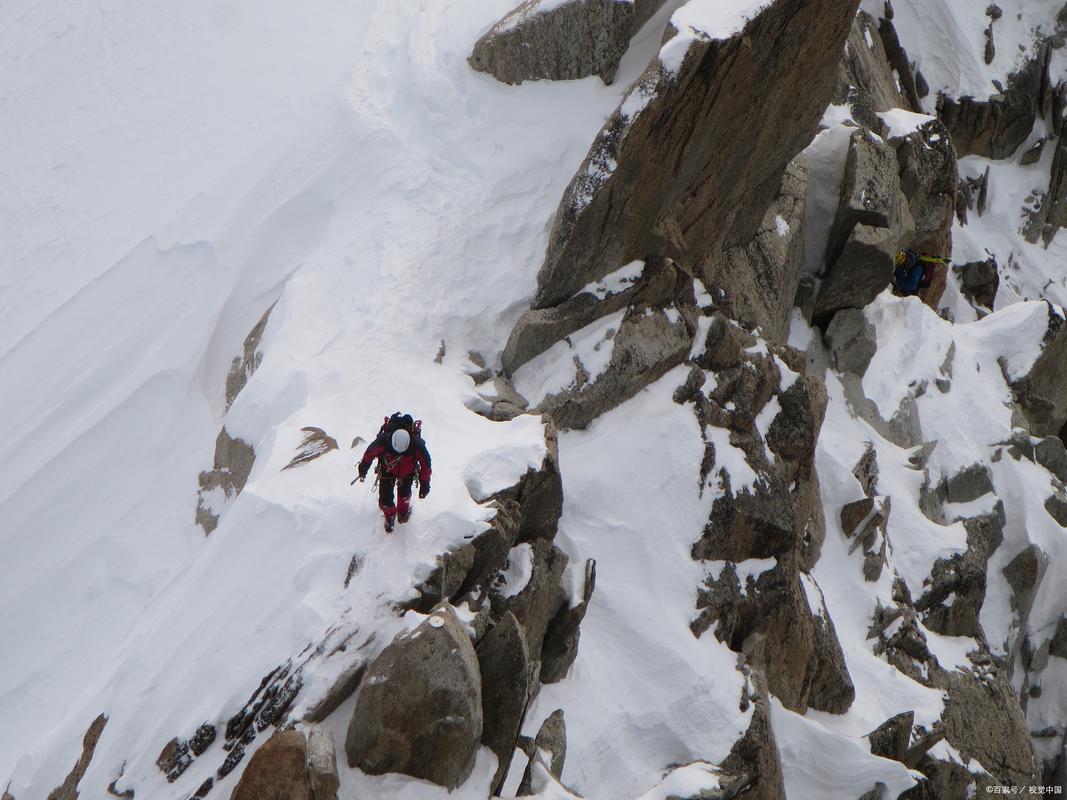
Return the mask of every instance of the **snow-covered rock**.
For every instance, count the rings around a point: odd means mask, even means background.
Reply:
[[[659,10],[666,0],[526,0],[494,25],[475,45],[469,61],[475,69],[489,73],[504,83],[515,84],[537,79],[572,80],[598,74],[605,83],[611,83],[632,36]]]

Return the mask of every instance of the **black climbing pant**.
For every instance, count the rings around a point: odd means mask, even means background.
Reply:
[[[392,516],[398,512],[406,514],[410,509],[410,501],[414,476],[398,478],[382,476],[379,480],[379,503],[381,510],[388,516]],[[394,489],[397,495],[397,501],[394,503]]]

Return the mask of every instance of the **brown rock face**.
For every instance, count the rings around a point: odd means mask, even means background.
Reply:
[[[313,800],[308,773],[308,748],[305,733],[297,731],[276,732],[251,758],[231,796],[231,800]]]
[[[766,7],[735,36],[722,40],[693,40],[676,74],[655,59],[599,134],[586,160],[566,191],[556,219],[534,306],[541,309],[561,303],[589,283],[626,264],[658,252],[702,268],[710,255],[753,240],[765,211],[778,192],[785,167],[810,140],[832,93],[839,56],[859,0],[780,0]],[[733,280],[748,281],[747,274]]]
[[[741,710],[747,710],[749,703],[755,704],[750,725],[744,736],[735,743],[726,759],[722,764],[723,769],[749,776],[752,785],[741,797],[751,800],[780,800],[786,796],[779,752],[770,719],[769,694],[764,676],[758,670],[752,670],[749,676],[751,685],[749,692],[742,699]]]
[[[396,638],[371,664],[360,688],[345,745],[349,765],[374,776],[394,771],[426,780],[455,789],[470,775],[483,730],[481,699],[482,688],[479,665],[473,645],[450,607],[440,606],[421,626]]]
[[[713,282],[707,285],[732,287],[717,306],[722,312],[751,328],[758,327],[770,341],[784,342],[788,332],[788,319],[800,282],[804,259],[804,220],[808,171],[805,159],[801,154],[787,166],[777,195],[767,210],[754,238],[746,244],[738,245],[710,258],[704,270],[705,278]],[[739,275],[750,276],[747,281],[736,280]]]
[[[83,749],[82,754],[61,785],[52,791],[48,796],[48,800],[77,800],[79,796],[78,785],[88,768],[93,756],[98,742],[107,722],[107,717],[101,714],[92,722],[83,738]]]

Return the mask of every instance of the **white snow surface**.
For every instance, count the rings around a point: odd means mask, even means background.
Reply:
[[[858,788],[874,789],[877,783],[885,784],[888,797],[895,797],[915,785],[916,781],[907,768],[899,762],[873,755],[860,741],[826,729],[819,722],[786,709],[777,698],[770,699],[772,724],[776,734],[782,737],[779,747],[786,793],[789,798],[851,797]]]
[[[918,130],[924,125],[935,120],[937,118],[924,114],[920,114],[898,108],[877,114],[888,128],[888,138],[904,137]]]
[[[671,23],[678,33],[665,43],[660,51],[659,59],[667,73],[677,74],[689,48],[695,40],[727,40],[743,30],[749,21],[771,4],[772,0],[689,0],[672,14]]]
[[[1054,33],[1056,15],[1063,5],[1055,0],[997,0],[1004,14],[993,23],[995,55],[992,65],[985,65],[985,29],[991,24],[985,10],[990,4],[964,0],[897,0],[893,3],[894,25],[911,61],[915,62],[930,86],[930,93],[925,99],[926,110],[933,113],[938,91],[957,97],[968,96],[985,99],[998,92],[993,80],[1006,84],[1009,75],[1021,68],[1036,51],[1035,43],[1039,36]],[[884,15],[884,4],[879,0],[863,0],[862,7],[877,17]]]
[[[532,736],[555,709],[564,708],[569,746],[562,781],[588,800],[612,800],[643,795],[659,783],[667,766],[701,760],[718,763],[747,726],[751,712],[737,713],[744,680],[736,668],[736,655],[708,634],[698,640],[689,628],[703,567],[688,555],[710,513],[711,492],[700,495],[697,477],[703,452],[699,426],[692,410],[672,402],[673,389],[685,381],[686,369],[681,366],[583,430],[560,435],[560,469],[569,476],[557,542],[573,560],[597,559],[597,584],[582,629],[581,645],[569,675],[559,683],[544,686],[528,710],[523,732]]]

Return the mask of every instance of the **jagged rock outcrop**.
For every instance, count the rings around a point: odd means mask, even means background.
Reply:
[[[583,429],[599,416],[634,396],[642,389],[684,361],[690,350],[695,329],[692,302],[683,295],[676,306],[631,306],[611,341],[611,357],[604,371],[592,381],[583,380],[583,366],[577,361],[578,375],[575,384],[545,398],[538,408],[552,416],[561,429]],[[692,294],[691,281],[682,284]]]
[[[529,572],[524,586],[516,592],[508,586],[502,591],[492,588],[489,595],[493,616],[503,619],[510,612],[521,624],[530,653],[540,654],[548,626],[565,601],[560,582],[568,562],[567,556],[557,547],[547,540],[540,539],[530,544]]]
[[[914,720],[914,711],[908,711],[896,715],[887,720],[876,729],[867,735],[871,752],[876,755],[904,762],[909,749]]]
[[[832,91],[840,48],[849,30],[857,2],[781,0],[765,7],[735,35],[719,39],[683,31],[675,37],[668,65],[656,58],[599,133],[585,162],[569,186],[556,217],[546,258],[539,275],[535,309],[561,304],[590,283],[631,262],[659,253],[701,269],[709,256],[751,241],[777,192],[785,167],[810,140]],[[736,276],[727,284],[709,278],[707,285],[721,285],[728,295],[734,284],[748,282],[748,276]]]
[[[263,356],[260,346],[264,332],[274,305],[273,303],[265,312],[244,340],[241,356],[234,357],[226,379],[225,394],[225,408],[228,410],[238,395],[261,364]]]
[[[1057,436],[1046,436],[1034,446],[1034,460],[1047,469],[1062,482],[1067,482],[1067,450],[1062,439]]]
[[[477,42],[468,61],[474,69],[492,74],[497,80],[511,84],[540,79],[567,80],[599,75],[605,83],[611,83],[631,38],[663,4],[666,0],[636,0],[629,2],[609,0],[527,0],[495,24]]]
[[[719,299],[717,306],[720,311],[748,328],[759,328],[763,336],[774,342],[784,342],[788,333],[788,315],[799,287],[804,261],[804,224],[808,170],[805,158],[801,155],[789,163],[783,175],[778,193],[768,208],[754,237],[749,241],[710,255],[703,272],[704,279],[717,289],[729,287]],[[749,276],[745,282],[736,279],[741,275]]]
[[[1048,188],[1042,198],[1039,206],[1029,219],[1024,230],[1026,239],[1032,243],[1043,242],[1047,248],[1060,229],[1067,226],[1067,140],[1061,136],[1056,146],[1052,163]]]
[[[711,321],[702,353],[694,358],[694,367],[715,372],[708,390],[697,386],[675,395],[675,401],[692,403],[708,439],[703,471],[704,484],[719,487],[708,524],[692,552],[694,559],[726,561],[725,567],[709,577],[698,595],[698,616],[691,627],[698,636],[714,626],[715,635],[766,677],[767,687],[788,707],[802,712],[810,707],[837,713],[846,711],[855,694],[834,627],[812,578],[802,572],[817,560],[824,529],[814,464],[815,448],[827,401],[823,383],[804,374],[795,353],[786,348],[770,348],[736,325],[716,315]],[[736,563],[775,557],[777,566],[741,581]],[[755,477],[742,486],[733,484],[746,470],[734,461],[741,457]],[[710,432],[720,428],[721,438]]]
[[[948,131],[940,121],[932,120],[907,135],[890,138],[888,143],[895,148],[900,171],[899,176],[901,190],[908,201],[908,208],[914,224],[914,235],[909,244],[914,250],[948,256],[952,249],[951,232],[959,182],[957,157]]]
[[[768,687],[762,673],[743,663],[741,667],[747,678],[745,690],[739,707],[741,711],[753,710],[751,720],[745,734],[733,746],[729,754],[721,765],[724,770],[747,778],[748,789],[742,796],[748,800],[780,800],[786,796],[780,756],[771,721]]]
[[[838,81],[833,100],[835,104],[849,104],[853,120],[872,130],[879,130],[882,124],[876,113],[895,108],[911,109],[908,99],[902,92],[902,88],[894,78],[893,69],[880,34],[878,22],[868,13],[860,11],[856,16],[847,40],[840,66]]]
[[[1067,419],[1067,370],[1061,369],[1067,358],[1067,325],[1059,309],[1046,302],[1048,313],[1048,326],[1042,339],[1040,355],[1023,376],[1007,376],[1015,400],[1028,423],[1031,435],[1044,436],[1060,434]]]
[[[298,448],[298,452],[282,470],[287,470],[307,463],[320,457],[329,451],[338,449],[337,441],[320,428],[316,427],[304,427],[300,429],[304,434],[304,438]]]
[[[81,755],[64,780],[62,784],[49,793],[47,800],[78,800],[80,793],[78,789],[78,785],[88,768],[95,752],[99,740],[109,719],[102,713],[90,724],[83,738]]]
[[[702,427],[715,426],[728,430],[729,445],[740,449],[759,477],[744,486],[733,485],[737,478],[724,469],[725,462],[716,467],[716,459],[723,459],[709,440],[705,458],[704,481],[710,476],[721,484],[720,496],[714,502],[708,524],[693,549],[693,558],[738,561],[782,555],[799,550],[812,534],[812,521],[819,503],[813,460],[814,450],[826,405],[825,390],[820,381],[803,375],[791,376],[791,384],[783,390],[781,364],[792,363],[799,372],[802,368],[787,347],[767,356],[754,351],[755,338],[718,316],[709,325],[703,353],[694,359],[697,366],[717,372],[713,390],[695,392],[692,398]],[[766,424],[765,434],[757,429],[756,420],[774,400],[779,409]],[[818,545],[803,557],[809,566]],[[770,460],[768,452],[780,457]]]
[[[517,796],[528,796],[533,793],[532,784],[533,774],[538,764],[559,781],[565,762],[567,745],[565,720],[562,709],[558,709],[545,719],[532,742],[529,742],[528,763],[521,780]]]
[[[810,598],[819,594],[811,578],[782,563],[755,576],[749,575],[742,586],[735,566],[729,561],[717,578],[709,578],[699,595],[697,606],[701,613],[693,628],[699,634],[714,624],[716,637],[738,652],[744,653],[748,662],[759,668],[766,678],[768,688],[786,707],[802,713],[809,708],[843,714],[853,702],[855,692],[832,621],[821,604],[812,609]]]
[[[907,102],[904,107],[914,111],[922,111],[922,100],[929,94],[929,88],[921,73],[915,69],[899,39],[893,20],[892,3],[886,0],[884,16],[879,20],[878,30],[882,46],[891,69],[900,85],[900,89]]]
[[[497,755],[498,767],[491,783],[492,795],[498,794],[509,767],[527,704],[535,686],[526,633],[514,615],[510,611],[479,640],[476,649],[482,680],[482,704],[483,726],[481,741]]]
[[[971,262],[965,264],[960,267],[960,275],[963,294],[971,303],[991,311],[994,305],[999,284],[999,277],[998,266],[995,258],[991,257],[985,261]]]
[[[493,581],[504,566],[516,544],[554,540],[562,511],[563,491],[558,459],[558,432],[551,418],[546,416],[541,419],[545,425],[546,455],[539,469],[530,469],[514,486],[499,492],[489,498],[475,498],[496,508],[490,528],[459,548],[439,555],[437,566],[419,587],[419,597],[411,606],[425,614],[443,601],[458,601],[461,596],[474,595],[480,605],[486,600]]]
[[[950,636],[983,636],[979,615],[984,602],[987,584],[987,566],[990,557],[1003,540],[1003,529],[1006,521],[1003,505],[999,500],[991,513],[963,520],[967,536],[967,549],[964,553],[937,560],[932,566],[929,585],[920,597],[915,600],[914,607],[921,614],[924,625],[934,632]]]
[[[825,259],[829,271],[820,288],[814,311],[814,321],[825,325],[835,311],[844,308],[862,308],[887,286],[892,276],[895,254],[913,235],[915,226],[899,181],[900,168],[895,149],[864,129],[858,129],[850,139],[838,209],[830,232]]]
[[[868,322],[862,309],[846,308],[837,312],[833,317],[825,333],[825,338],[830,350],[833,368],[839,372],[852,374],[862,378],[877,351],[875,328]]]
[[[481,675],[475,650],[457,617],[449,606],[442,605],[416,629],[399,635],[371,664],[359,690],[345,745],[349,765],[373,776],[395,771],[454,789],[470,775],[482,734],[483,724]]]
[[[1003,573],[1011,589],[1011,606],[1017,618],[1019,631],[1027,631],[1029,617],[1037,591],[1046,573],[1049,563],[1049,557],[1036,545],[1030,544],[1013,557],[1011,561],[1003,568]],[[1011,650],[1012,652],[1023,647],[1026,634],[1018,634]]]
[[[908,592],[901,580],[894,583],[895,606],[878,609],[868,637],[875,640],[874,652],[882,655],[896,668],[916,681],[944,692],[945,709],[941,720],[931,729],[914,726],[911,735],[911,745],[901,760],[907,765],[923,772],[928,779],[904,795],[908,798],[959,797],[990,791],[986,786],[1005,785],[1026,785],[1037,781],[1033,747],[1020,704],[1005,670],[988,652],[980,637],[977,649],[969,653],[969,665],[956,669],[945,668],[931,652]],[[948,757],[930,752],[943,739],[967,762],[974,758],[982,768],[974,773]],[[984,734],[987,725],[998,725],[998,734],[995,738]]]
[[[950,132],[958,156],[978,155],[993,159],[1009,158],[1029,135],[1043,106],[1051,101],[1049,95],[1048,65],[1052,50],[1045,43],[1023,69],[1009,77],[1003,91],[987,99],[981,100],[966,96],[958,99],[940,95],[937,101],[938,116]]]
[[[217,526],[219,517],[211,503],[211,495],[221,492],[227,501],[243,491],[255,459],[255,452],[251,444],[230,435],[224,426],[217,437],[212,471],[200,472],[196,521],[208,536]]]
[[[584,580],[581,597],[577,604],[573,606],[565,602],[550,622],[546,632],[541,654],[540,679],[542,683],[555,683],[564,678],[577,655],[581,630],[580,626],[585,617],[595,588],[596,574],[596,561],[589,559],[585,562]]]

